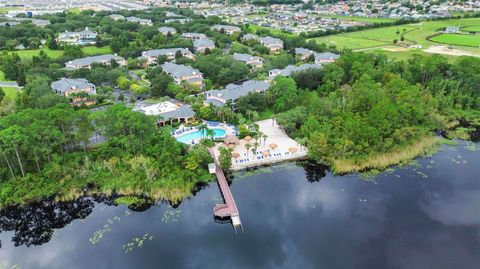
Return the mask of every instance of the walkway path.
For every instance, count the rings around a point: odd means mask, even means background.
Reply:
[[[211,147],[209,150],[215,162],[216,168],[215,174],[216,174],[218,182],[225,204],[219,204],[214,207],[214,217],[222,219],[230,218],[235,229],[237,227],[241,227],[241,223],[239,214],[234,198],[232,194],[229,186],[222,169],[221,168],[215,155],[214,151]]]
[[[0,82],[0,87],[18,88],[22,88],[16,83],[18,82],[10,81],[4,81]]]

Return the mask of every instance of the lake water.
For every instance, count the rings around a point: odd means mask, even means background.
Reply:
[[[230,224],[221,224],[214,221],[212,207],[221,200],[217,184],[210,184],[174,209],[167,203],[156,204],[137,213],[124,206],[111,206],[107,200],[85,198],[69,203],[55,203],[47,202],[21,210],[11,210],[0,215],[0,263],[7,268],[63,268],[75,269],[94,268],[257,268],[447,268],[461,269],[480,268],[480,144],[463,143],[457,146],[443,146],[441,151],[430,158],[417,159],[417,163],[380,174],[373,180],[366,180],[358,175],[334,176],[317,166],[290,163],[250,172],[236,173],[232,185],[232,190],[239,208],[244,230],[236,234]]]

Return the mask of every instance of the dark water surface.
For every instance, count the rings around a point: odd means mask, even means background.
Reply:
[[[221,198],[217,185],[213,183],[174,209],[166,203],[159,203],[142,212],[134,212],[123,206],[113,206],[87,198],[68,203],[45,202],[25,209],[6,212],[0,216],[0,268],[49,268],[113,268],[329,268],[446,268],[451,269],[480,268],[480,144],[463,143],[457,146],[446,146],[431,158],[419,159],[416,164],[379,174],[373,182],[363,179],[358,175],[334,176],[317,167],[286,164],[237,174],[231,187],[241,214],[244,231],[236,234],[230,224],[219,224],[214,221],[212,208]]]

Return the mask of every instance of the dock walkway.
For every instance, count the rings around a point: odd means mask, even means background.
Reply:
[[[216,218],[222,219],[226,219],[230,218],[235,229],[238,227],[242,227],[238,209],[223,171],[220,166],[212,148],[209,149],[209,150],[215,162],[215,172],[220,190],[225,203],[216,205],[213,210]]]

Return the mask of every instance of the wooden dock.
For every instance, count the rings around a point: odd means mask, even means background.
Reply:
[[[210,153],[215,161],[215,172],[220,190],[225,204],[220,204],[216,205],[213,209],[215,218],[222,219],[220,220],[230,219],[235,229],[238,227],[242,228],[239,212],[227,181],[223,171],[220,166],[214,153],[213,149],[209,149]]]

